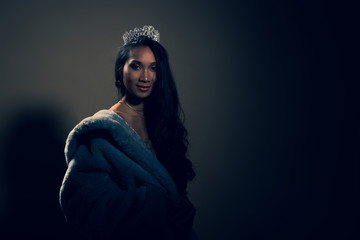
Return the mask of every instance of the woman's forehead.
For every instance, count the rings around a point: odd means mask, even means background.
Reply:
[[[147,46],[139,46],[131,49],[129,53],[129,61],[136,60],[142,62],[156,62],[155,57],[151,49]]]

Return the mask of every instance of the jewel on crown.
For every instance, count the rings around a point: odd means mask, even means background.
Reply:
[[[160,42],[160,34],[158,30],[154,30],[156,29],[152,26],[145,26],[141,28],[136,28],[133,30],[128,31],[130,32],[125,32],[123,36],[124,42],[126,44],[134,42],[136,42],[140,36],[145,36],[155,41]]]

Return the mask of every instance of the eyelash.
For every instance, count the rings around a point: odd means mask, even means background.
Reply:
[[[135,64],[130,64],[130,67],[134,70],[140,70],[141,68],[139,65]]]
[[[130,64],[130,67],[134,70],[140,70],[141,68],[141,66],[136,64]],[[152,66],[151,68],[150,66],[151,71],[156,72],[156,66]]]

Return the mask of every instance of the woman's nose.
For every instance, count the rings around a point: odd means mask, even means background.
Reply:
[[[145,68],[142,72],[140,79],[140,80],[145,81],[149,81],[150,79],[150,74],[148,70],[146,69]]]

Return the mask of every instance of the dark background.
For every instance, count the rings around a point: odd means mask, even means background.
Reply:
[[[359,65],[356,34],[359,30],[356,7],[344,1],[229,1],[124,1],[66,0],[0,1],[0,6],[0,188],[0,233],[3,239],[31,238],[46,239],[78,239],[77,233],[66,224],[58,205],[58,192],[66,168],[63,152],[66,136],[77,122],[101,109],[110,107],[116,100],[113,71],[116,50],[122,43],[122,34],[129,29],[145,25],[152,25],[161,32],[161,42],[167,48],[184,111],[191,144],[189,152],[198,176],[189,186],[190,197],[198,209],[194,228],[202,240],[215,239],[359,239],[359,133],[360,127],[358,75]]]

